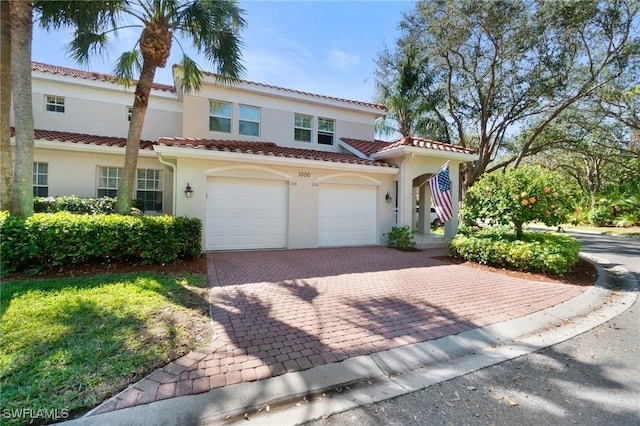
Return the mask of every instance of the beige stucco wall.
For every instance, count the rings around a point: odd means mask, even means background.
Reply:
[[[47,75],[47,79],[38,77],[38,73],[34,73],[33,84],[33,100],[34,122],[36,129],[63,131],[103,136],[126,137],[128,132],[127,107],[133,105],[133,89],[125,90],[121,86],[110,83],[91,81],[70,77],[56,77]],[[169,137],[180,136],[182,132],[182,107],[175,93],[153,90],[150,99],[142,134],[142,140],[155,140],[163,136]],[[47,95],[64,97],[65,112],[61,113],[46,111],[45,104]],[[13,111],[10,119],[13,126]]]
[[[377,228],[378,244],[386,244],[386,237],[382,235],[387,233],[394,224],[394,204],[385,202],[386,191],[394,193],[396,174],[375,173],[376,167],[371,167],[366,171],[362,169],[353,171],[325,168],[318,168],[318,163],[309,168],[302,164],[289,166],[262,164],[258,163],[250,164],[251,156],[246,154],[246,162],[181,158],[177,158],[176,187],[177,198],[176,215],[201,218],[203,225],[203,230],[206,229],[207,192],[209,176],[220,176],[278,180],[288,181],[289,193],[287,249],[318,247],[318,209],[319,189],[322,183],[339,183],[357,185],[374,185],[377,189]],[[194,191],[192,198],[187,199],[182,193],[188,182]],[[396,169],[383,168],[394,173]]]
[[[325,99],[324,103],[307,99],[300,99],[210,85],[205,85],[198,94],[184,95],[183,104],[183,128],[185,137],[216,139],[235,139],[273,142],[281,146],[336,152],[342,151],[337,142],[338,138],[345,137],[370,140],[374,139],[374,123],[380,112],[375,112],[338,102],[329,103]],[[231,133],[209,131],[209,100],[228,102],[233,104],[231,124]],[[239,135],[239,104],[260,107],[260,135],[256,137]],[[294,141],[294,113],[309,115],[314,117],[312,136],[312,143]],[[318,118],[335,119],[334,145],[330,146],[317,143]]]
[[[98,167],[124,167],[124,149],[113,148],[110,153],[108,149],[103,149],[104,152],[92,152],[63,149],[54,149],[56,143],[49,144],[50,148],[43,148],[38,142],[34,151],[34,162],[48,163],[48,190],[49,196],[66,195],[75,195],[85,197],[97,197],[97,185]],[[163,213],[172,214],[172,204],[173,172],[158,161],[157,156],[152,152],[142,154],[138,159],[138,169],[146,168],[163,171]],[[72,144],[65,143],[66,148]]]
[[[431,175],[437,173],[447,162],[447,158],[428,156],[430,155],[409,155],[403,157],[394,159],[390,161],[400,167],[398,197],[398,224],[401,226],[408,225],[411,229],[415,229],[415,190],[413,186],[413,180],[418,177],[425,175]],[[458,172],[461,162],[453,160],[449,160],[453,217],[445,225],[445,236],[450,238],[454,236],[458,226],[459,204],[459,176]],[[430,203],[423,199],[421,202],[421,207],[422,211],[428,212]],[[428,183],[427,187],[423,194],[428,196]],[[423,210],[423,206],[428,208]]]

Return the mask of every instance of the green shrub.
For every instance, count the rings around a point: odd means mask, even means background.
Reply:
[[[607,226],[612,224],[614,218],[613,215],[612,210],[609,206],[601,205],[590,210],[587,215],[587,219],[589,223],[595,226]]]
[[[2,255],[0,266],[4,273],[19,271],[37,270],[45,267],[58,266],[104,260],[123,260],[142,264],[165,263],[172,262],[182,258],[195,258],[201,253],[201,223],[199,219],[167,216],[129,216],[98,214],[92,215],[80,215],[63,212],[57,213],[37,213],[26,219],[16,216],[0,216],[0,248]]]
[[[398,227],[394,226],[389,233],[387,237],[387,247],[397,248],[401,250],[406,251],[410,250],[416,247],[416,244],[409,226]]]
[[[98,198],[89,198],[72,195],[70,196],[42,197],[36,197],[34,200],[34,212],[53,213],[65,211],[70,213],[81,214],[111,214],[115,212],[115,198],[106,197]]]
[[[53,213],[65,211],[70,213],[81,214],[114,214],[116,198],[104,197],[98,198],[80,197],[72,195],[70,196],[40,197],[34,198],[34,212],[49,213]],[[144,201],[135,198],[132,202],[133,213],[144,212]]]
[[[577,262],[581,243],[573,237],[553,233],[537,232],[525,232],[522,239],[517,240],[514,232],[505,232],[504,228],[497,228],[489,227],[479,231],[466,230],[465,233],[459,233],[449,244],[450,256],[483,264],[521,271],[525,271],[549,273],[556,275],[562,275],[570,271]]]

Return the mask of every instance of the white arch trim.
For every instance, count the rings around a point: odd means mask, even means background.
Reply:
[[[292,179],[292,175],[282,172],[265,167],[253,165],[238,165],[234,166],[227,166],[210,169],[204,171],[205,176],[225,176],[225,172],[235,170],[260,171],[275,175],[284,180],[290,181]]]
[[[347,177],[351,178],[355,177],[371,182],[372,185],[380,186],[381,182],[378,180],[362,174],[356,173],[338,173],[336,174],[328,175],[317,178],[319,183],[326,182],[338,178]]]

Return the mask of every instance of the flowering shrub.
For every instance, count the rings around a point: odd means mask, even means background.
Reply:
[[[566,222],[569,215],[574,212],[574,204],[577,191],[575,187],[569,183],[558,173],[538,166],[523,166],[515,169],[508,169],[505,173],[497,172],[483,175],[468,191],[462,213],[465,219],[473,221],[480,219],[507,225],[511,224],[515,227],[517,239],[521,239],[523,234],[522,229],[524,224],[534,221],[544,223],[548,226],[555,226]]]

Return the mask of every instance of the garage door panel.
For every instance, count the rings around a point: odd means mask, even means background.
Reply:
[[[207,216],[206,249],[214,250],[273,248],[284,248],[286,244],[286,239],[288,200],[288,182],[267,180],[231,178],[212,178],[209,183]]]
[[[319,246],[340,246],[369,245],[377,243],[376,232],[377,217],[376,212],[376,200],[377,188],[372,186],[322,184],[320,188],[319,203]]]

